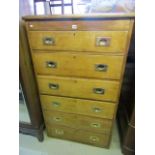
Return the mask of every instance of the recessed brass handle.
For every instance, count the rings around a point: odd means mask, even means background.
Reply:
[[[91,123],[91,125],[90,126],[94,128],[100,128],[101,126],[101,124],[99,123]]]
[[[107,37],[97,37],[96,40],[96,46],[104,46],[102,47],[110,46],[111,38]]]
[[[100,139],[96,136],[90,136],[89,139],[93,142],[98,142],[99,140]]]
[[[102,112],[102,109],[98,108],[99,107],[94,107],[93,110],[93,112],[97,113]]]
[[[95,64],[95,67],[96,71],[106,72],[108,67],[106,64]]]
[[[93,92],[96,94],[104,94],[105,92],[106,91],[102,88],[93,88]]]
[[[57,63],[53,61],[46,61],[46,67],[49,68],[56,68],[57,67]]]
[[[61,117],[54,117],[53,120],[57,122],[58,122],[62,121]]]
[[[55,133],[58,135],[63,135],[64,133],[64,131],[60,129],[55,129]]]
[[[54,45],[55,43],[55,39],[51,37],[44,37],[43,40],[44,45]]]
[[[49,83],[49,88],[55,90],[59,89],[59,85],[57,84]]]
[[[55,107],[59,107],[61,104],[58,102],[52,102],[52,106]]]

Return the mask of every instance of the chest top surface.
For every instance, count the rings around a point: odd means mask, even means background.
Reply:
[[[89,20],[94,19],[92,20],[99,19],[114,19],[123,18],[127,19],[130,18],[134,18],[135,14],[134,12],[135,4],[135,0],[97,0],[87,1],[87,2],[83,0],[79,1],[80,0],[76,1],[73,1],[73,12],[64,12],[63,14],[56,11],[56,9],[50,14],[41,14],[37,15],[37,14],[32,15],[27,15],[23,17],[24,20],[29,21],[51,20]]]

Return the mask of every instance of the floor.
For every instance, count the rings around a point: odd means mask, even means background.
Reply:
[[[65,140],[56,139],[54,138],[50,138],[46,136],[46,131],[44,134],[44,141],[42,142],[38,142],[37,138],[27,135],[19,134],[19,140],[20,144],[19,151],[19,155],[124,155],[121,153],[119,137],[118,136],[118,132],[116,124],[115,124],[113,132],[112,140],[111,145],[109,149],[106,149],[78,143]]]
[[[31,123],[28,111],[25,99],[22,88],[21,84],[20,83],[19,92],[19,121],[29,123]]]
[[[30,119],[27,108],[25,103],[19,103],[19,121],[29,123],[31,123]],[[19,102],[20,102],[20,101],[19,100]]]

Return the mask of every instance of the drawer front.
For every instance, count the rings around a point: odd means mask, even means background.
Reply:
[[[31,47],[32,49],[49,50],[71,50],[82,51],[105,52],[124,52],[126,47],[127,40],[127,36],[128,32],[126,31],[29,31],[29,36]]]
[[[43,110],[54,110],[62,112],[66,112],[78,114],[86,115],[103,118],[112,119],[113,119],[114,114],[116,105],[113,103],[98,101],[87,100],[71,98],[64,97],[60,97],[44,95],[40,95],[41,102]]]
[[[32,31],[33,30],[46,30],[62,31],[79,30],[87,30],[91,31],[96,30],[129,30],[130,20],[106,20],[98,21],[100,20],[92,21],[75,21],[71,20],[73,21],[42,21],[36,22],[34,21],[28,22],[28,29]]]
[[[61,125],[73,128],[76,128],[84,130],[88,130],[101,133],[110,134],[111,129],[112,125],[112,120],[98,118],[94,117],[90,117],[76,114],[64,113],[56,111],[45,111],[44,109],[44,117],[46,124],[53,125],[51,124]]]
[[[109,143],[109,140],[110,136],[106,134],[100,134],[92,132],[76,129],[66,127],[62,126],[55,125],[51,126],[47,126],[47,132],[48,136],[50,136],[63,139],[73,140],[75,141],[84,143],[89,144],[96,146],[103,147],[107,147]]]
[[[105,78],[116,79],[120,79],[121,73],[122,73],[122,69],[124,57],[122,56],[105,55],[85,54],[58,52],[48,53],[40,53],[37,52],[33,53],[34,67],[38,75],[39,74],[53,75],[68,76],[84,77],[97,78]]]
[[[100,80],[85,79],[75,78],[60,77],[52,76],[38,76],[37,80],[38,80],[39,89],[41,94],[47,94],[65,96],[71,97],[84,98],[88,99],[112,101],[116,102],[118,98],[119,84],[120,83],[116,81]]]

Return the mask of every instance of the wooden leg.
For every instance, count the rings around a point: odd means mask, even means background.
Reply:
[[[39,132],[37,138],[39,142],[43,142],[44,138],[43,131],[41,132]]]
[[[39,129],[38,127],[37,129],[32,127],[32,126],[27,127],[21,126],[20,125],[19,132],[23,134],[30,135],[37,137],[38,141],[41,142],[44,140],[43,129],[44,131],[44,124],[42,124]]]

